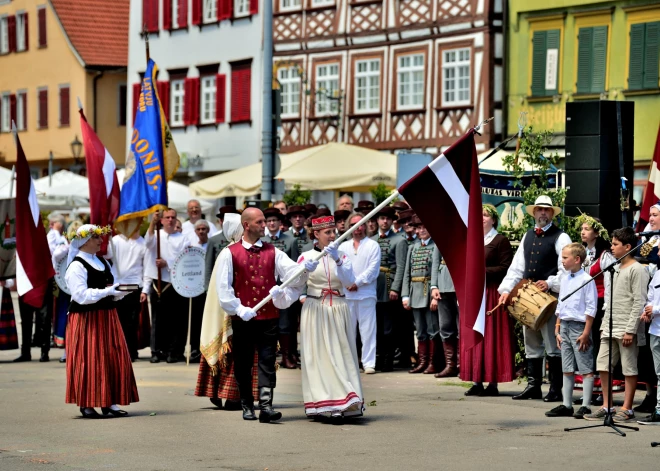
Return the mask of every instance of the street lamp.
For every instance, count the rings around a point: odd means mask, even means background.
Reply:
[[[83,144],[78,140],[77,135],[76,135],[73,141],[72,141],[70,145],[73,157],[76,164],[78,164],[78,162],[82,154],[82,152]]]

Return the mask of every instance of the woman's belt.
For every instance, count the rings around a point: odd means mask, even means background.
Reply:
[[[426,282],[431,280],[431,276],[418,276],[416,277],[412,277],[411,280],[413,282],[418,282],[425,283],[424,286],[423,290],[424,296],[427,296],[428,292],[428,285]]]

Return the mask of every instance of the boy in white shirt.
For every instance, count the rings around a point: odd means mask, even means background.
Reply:
[[[650,337],[650,346],[652,353],[656,375],[660,378],[660,282],[660,270],[656,270],[648,289],[648,294],[647,303],[641,318],[646,322],[651,324],[649,331]],[[660,388],[658,388],[656,409],[648,416],[638,421],[639,424],[648,425],[660,425]]]
[[[594,382],[593,361],[593,347],[591,339],[591,330],[594,318],[596,314],[598,297],[596,285],[593,280],[583,288],[564,301],[560,300],[565,296],[571,293],[588,281],[591,277],[581,268],[586,256],[586,250],[581,244],[571,243],[562,249],[562,263],[568,275],[562,277],[559,294],[559,300],[556,310],[557,321],[555,331],[557,345],[561,352],[563,376],[563,404],[556,407],[544,414],[548,417],[572,417],[580,419],[591,412],[588,406],[592,395]],[[583,375],[583,404],[575,414],[572,405],[572,398],[575,372]]]

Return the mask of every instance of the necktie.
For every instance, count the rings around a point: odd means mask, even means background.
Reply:
[[[278,236],[272,236],[271,238],[273,241],[277,241],[278,240]]]
[[[379,239],[386,239],[387,237],[387,235],[380,234],[379,237]]]
[[[301,236],[300,235],[300,233],[298,232],[294,232],[294,236],[297,237]]]
[[[253,245],[248,249],[248,251],[256,253],[257,252],[259,252],[260,248],[259,246]]]
[[[535,232],[537,236],[538,236],[542,235],[544,231],[543,230],[542,228],[535,228]]]

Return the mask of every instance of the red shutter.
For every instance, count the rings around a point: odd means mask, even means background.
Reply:
[[[64,87],[59,89],[60,109],[60,126],[69,126],[70,122],[70,96],[68,87]]]
[[[216,77],[216,123],[224,123],[226,120],[226,74],[218,74]]]
[[[46,16],[46,8],[39,8],[38,11],[38,47],[42,48],[47,46],[47,39]]]
[[[39,109],[38,124],[40,129],[44,129],[48,127],[48,90],[40,90],[38,94],[39,106],[38,111]]]
[[[27,93],[20,94],[20,98],[22,102],[23,115],[22,116],[23,120],[22,121],[22,128],[23,130],[27,130]]]
[[[132,115],[133,119],[133,124],[135,123],[135,119],[138,107],[140,94],[141,92],[141,83],[137,83],[133,84],[133,97],[132,99],[133,111]]]
[[[16,17],[13,15],[7,17],[8,39],[8,53],[16,52]]]
[[[186,28],[188,25],[188,0],[178,0],[178,28]]]
[[[12,93],[9,97],[10,109],[10,127],[12,122],[15,122],[18,129],[19,123],[17,123],[16,124],[17,118],[17,106],[16,95]]]
[[[192,24],[194,25],[198,25],[202,24],[202,0],[192,0]]]
[[[28,13],[24,13],[24,37],[25,51],[29,51],[29,35],[28,24],[29,26],[28,17]]]
[[[231,122],[241,122],[250,120],[251,85],[251,64],[238,66],[232,69],[232,85]]]
[[[188,78],[185,80],[184,121],[186,114],[188,119],[186,125],[195,125],[199,124],[200,94],[200,78]]]
[[[254,15],[258,13],[258,8],[259,0],[250,0],[250,14],[253,15]]]
[[[233,8],[233,0],[218,0],[217,8],[218,20],[223,20],[232,18]]]
[[[172,0],[163,0],[163,30],[172,30]]]
[[[146,26],[147,32],[152,33],[159,31],[159,0],[143,0],[143,22]]]
[[[160,102],[164,114],[168,123],[170,120],[170,116],[169,112],[170,108],[170,81],[157,81],[157,89]]]

